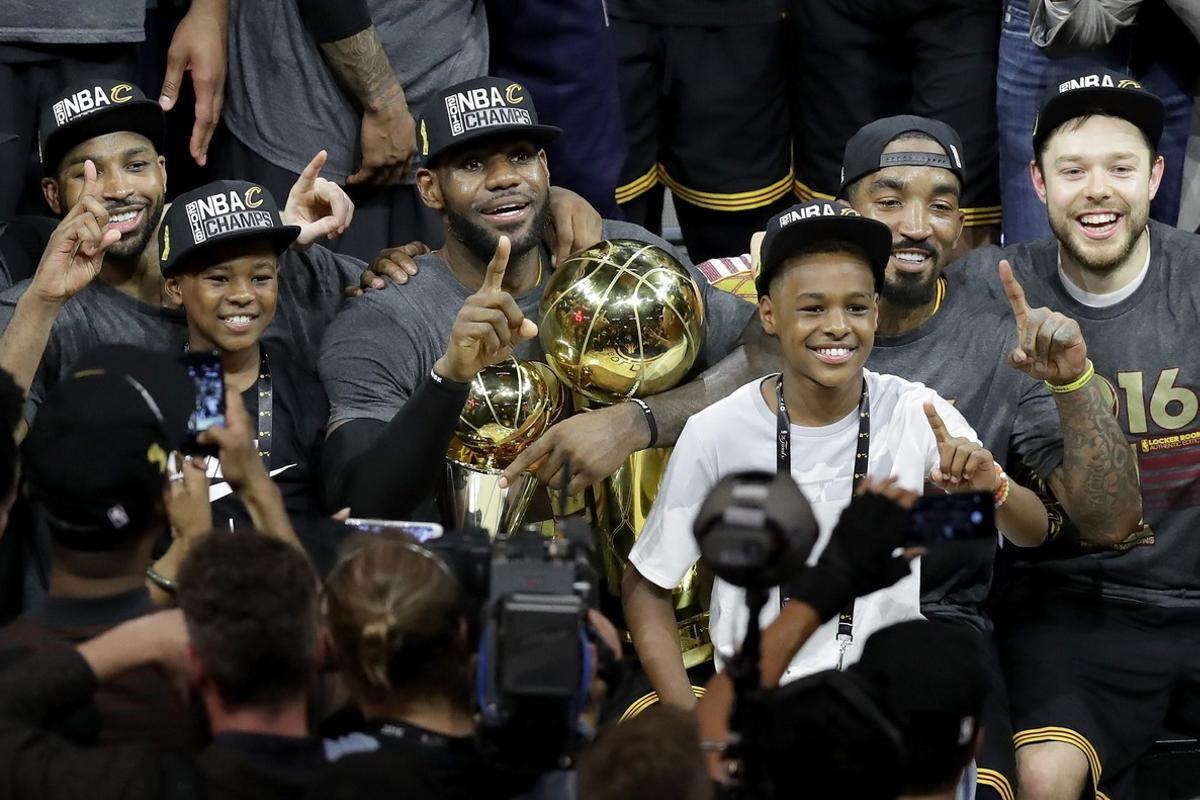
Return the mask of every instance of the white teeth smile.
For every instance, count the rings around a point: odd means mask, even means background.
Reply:
[[[843,358],[849,356],[851,349],[843,347],[820,347],[816,348],[812,348],[819,354],[831,358]]]
[[[1097,214],[1087,214],[1080,217],[1080,221],[1084,224],[1089,225],[1104,225],[1112,223],[1117,220],[1117,215],[1112,213],[1099,213]]]
[[[131,221],[141,212],[135,209],[135,211],[121,212],[123,213],[110,215],[110,222],[119,224]]]
[[[928,258],[928,254],[923,252],[915,251],[897,251],[892,254],[899,260],[911,263],[920,263]]]
[[[240,316],[229,316],[222,319],[228,324],[236,326],[249,325],[253,318],[249,316],[242,315]]]

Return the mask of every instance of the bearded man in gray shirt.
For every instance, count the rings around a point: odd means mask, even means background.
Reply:
[[[549,274],[550,257],[539,241],[547,220],[549,174],[541,145],[558,134],[558,129],[539,124],[527,88],[503,79],[480,78],[448,88],[430,102],[420,124],[424,164],[417,177],[423,201],[442,216],[447,242],[442,250],[417,258],[421,276],[403,288],[393,285],[350,302],[328,330],[318,367],[332,406],[326,459],[329,496],[358,515],[404,518],[430,500],[453,427],[467,397],[469,375],[439,373],[439,360],[449,347],[480,346],[479,342],[457,342],[452,331],[471,309],[503,236],[512,244],[501,287],[510,335],[501,345],[520,358],[541,358],[540,342],[522,334],[522,324],[536,315]],[[569,490],[572,494],[614,472],[634,450],[673,443],[688,416],[737,387],[726,375],[744,369],[768,345],[751,308],[729,294],[712,288],[689,262],[681,258],[704,293],[706,337],[691,382],[646,399],[659,433],[653,442],[647,418],[637,404],[622,403],[566,419],[551,428],[507,472],[510,481],[536,457],[547,456],[538,477],[547,483],[562,480],[561,467],[570,461]],[[478,125],[451,125],[449,108],[458,93],[484,98],[490,114],[477,116]],[[635,225],[605,220],[602,238],[633,238],[671,251],[670,245]]]

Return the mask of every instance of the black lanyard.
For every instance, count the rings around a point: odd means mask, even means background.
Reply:
[[[860,402],[858,407],[859,419],[855,456],[852,475],[852,496],[867,473],[869,462],[870,404],[867,383],[864,377]],[[790,431],[791,424],[784,397],[783,386],[783,374],[779,375],[776,386],[777,412],[777,471],[790,473],[791,464]],[[853,625],[854,603],[853,601],[839,614],[837,638],[841,646],[838,662],[838,669],[842,668],[842,660],[846,648],[853,639]]]
[[[264,348],[261,354],[259,375],[256,388],[257,393],[258,411],[257,446],[260,455],[269,471],[271,451],[273,424],[272,420],[273,402],[273,384],[267,355]]]

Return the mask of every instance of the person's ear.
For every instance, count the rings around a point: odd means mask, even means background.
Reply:
[[[44,199],[55,215],[63,216],[64,212],[61,205],[60,188],[57,180],[47,177],[42,179],[41,183],[41,187]]]
[[[542,166],[542,167],[545,172],[547,185],[549,185],[550,175],[548,164],[548,157],[543,149],[539,149],[538,152],[537,157]]]
[[[183,305],[182,291],[180,280],[177,276],[173,275],[165,278],[164,286],[167,296],[174,305],[180,307]]]
[[[1152,165],[1149,189],[1149,199],[1154,199],[1160,187],[1165,167],[1165,162],[1163,156],[1158,155]]]
[[[1047,191],[1044,176],[1036,161],[1030,161],[1030,175],[1033,186],[1039,198],[1044,205],[1047,203]]]
[[[188,682],[191,687],[202,687],[207,680],[207,674],[202,660],[196,651],[193,643],[190,640],[187,645],[187,651],[186,655],[187,663],[187,676]]]
[[[440,180],[438,176],[432,169],[422,168],[416,172],[416,185],[422,201],[426,206],[436,211],[441,211],[444,207],[444,201],[440,185]]]
[[[771,336],[777,336],[777,327],[772,303],[769,295],[764,295],[759,298],[758,305],[758,310],[760,319],[764,332]]]

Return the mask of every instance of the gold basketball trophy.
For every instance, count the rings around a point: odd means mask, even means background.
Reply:
[[[676,385],[692,367],[703,341],[703,301],[699,288],[679,261],[658,246],[631,240],[606,240],[571,257],[558,267],[543,293],[540,339],[550,368],[575,391],[575,409],[606,405],[659,393]],[[670,448],[651,448],[634,453],[611,477],[591,487],[587,500],[607,592],[618,600],[627,557],[646,520],[670,453]],[[687,668],[703,662],[713,654],[707,627],[711,578],[693,567],[673,595],[681,650]]]
[[[499,486],[502,470],[556,421],[563,408],[563,392],[559,380],[545,364],[509,358],[480,371],[471,382],[471,389],[448,449],[441,495],[443,515],[452,527],[475,526],[487,529],[493,537],[510,535],[521,525],[537,487],[533,473],[524,473],[505,489]]]

